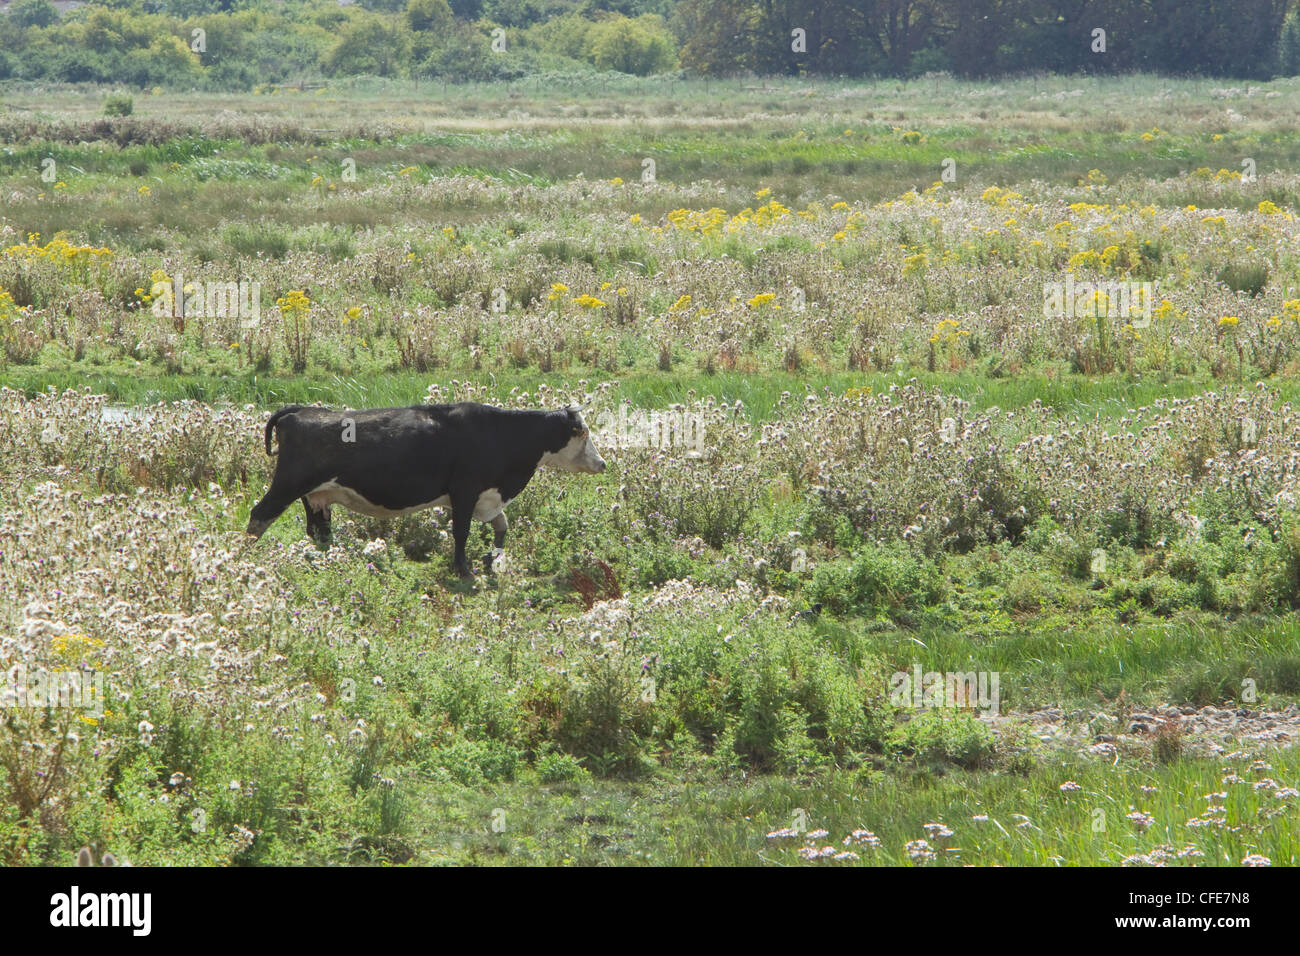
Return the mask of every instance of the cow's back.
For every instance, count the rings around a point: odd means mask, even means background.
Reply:
[[[352,489],[370,501],[394,510],[431,501],[446,493],[448,481],[462,455],[464,442],[458,437],[462,431],[446,406],[414,406],[399,408],[341,411],[311,407],[293,412],[279,428],[281,462],[309,471],[312,485],[330,482]]]

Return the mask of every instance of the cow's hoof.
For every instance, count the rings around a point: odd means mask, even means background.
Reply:
[[[463,580],[473,580],[475,576],[472,568],[468,565],[455,567],[456,574]]]

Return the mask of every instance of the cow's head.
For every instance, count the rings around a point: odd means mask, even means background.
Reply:
[[[606,463],[594,446],[589,429],[576,408],[569,407],[555,414],[562,416],[563,426],[562,444],[555,450],[544,452],[538,464],[564,471],[597,474],[606,470]]]

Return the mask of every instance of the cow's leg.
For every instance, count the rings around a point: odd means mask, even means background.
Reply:
[[[494,551],[484,556],[486,570],[491,571],[495,553],[502,550],[505,542],[508,522],[504,511],[491,520],[491,524],[494,534]]]
[[[293,500],[302,496],[310,488],[294,488],[286,481],[282,480],[277,472],[267,493],[252,509],[246,533],[256,538],[260,538],[270,525],[292,504]]]
[[[452,527],[455,550],[453,564],[456,573],[463,578],[473,578],[473,572],[466,555],[466,548],[471,528],[476,495],[465,498],[453,498],[452,507]]]
[[[313,507],[306,495],[301,498],[306,514],[306,525],[309,536],[322,548],[328,547],[332,535],[330,510],[328,505],[321,505],[318,509]]]

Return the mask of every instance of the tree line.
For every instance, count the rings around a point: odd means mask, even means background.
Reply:
[[[507,80],[551,72],[613,71],[632,74],[884,76],[906,78],[938,71],[975,79],[1036,72],[1105,74],[1136,71],[1264,79],[1300,74],[1300,0],[366,0],[341,7],[336,0],[96,0],[62,14],[47,0],[13,0],[0,15],[0,79],[234,90],[315,78],[368,75],[452,80]]]

